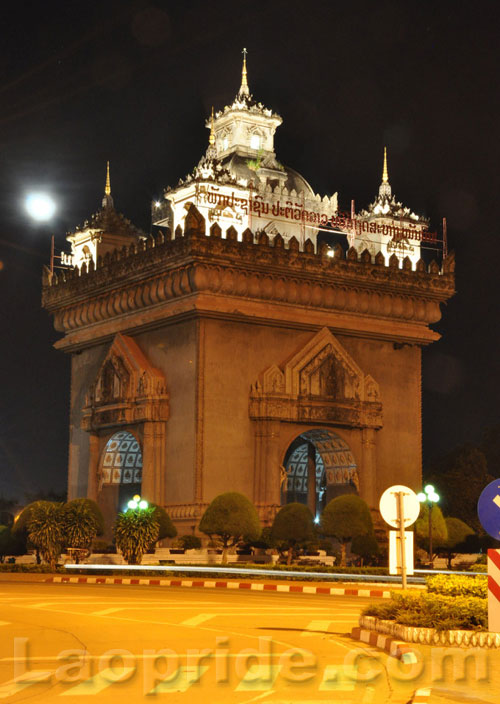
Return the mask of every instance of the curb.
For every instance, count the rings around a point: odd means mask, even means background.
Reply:
[[[158,579],[106,577],[63,577],[53,576],[44,581],[51,583],[131,585],[148,586],[179,587],[215,588],[257,591],[269,591],[291,593],[299,593],[321,595],[390,598],[390,591],[378,589],[367,589],[341,588],[318,586],[306,586],[290,584],[244,582],[234,581]]]
[[[396,640],[390,636],[381,634],[375,631],[355,627],[352,629],[351,636],[354,639],[383,650],[393,657],[400,660],[405,663],[412,663],[417,661],[414,649],[405,642]]]

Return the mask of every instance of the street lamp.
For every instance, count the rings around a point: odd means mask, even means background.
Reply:
[[[149,505],[147,501],[143,499],[141,499],[140,495],[135,495],[132,499],[128,501],[127,505],[128,509],[137,510],[137,509],[142,510],[147,509]]]
[[[429,563],[432,570],[433,567],[433,561],[432,556],[433,552],[432,537],[432,511],[434,504],[439,502],[440,498],[433,486],[429,484],[424,487],[424,492],[420,492],[417,497],[420,502],[427,504],[428,508],[429,551]]]

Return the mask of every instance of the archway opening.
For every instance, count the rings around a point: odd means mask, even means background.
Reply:
[[[101,456],[99,478],[99,503],[107,522],[113,520],[117,512],[126,510],[128,501],[136,494],[141,494],[142,478],[142,452],[139,442],[136,437],[127,431],[119,431],[112,435],[107,442]]]
[[[286,477],[282,486],[281,503],[299,502],[308,505],[317,520],[327,503],[337,496],[349,493],[358,493],[359,485],[357,467],[353,454],[349,446],[339,435],[328,429],[313,429],[303,433],[293,440],[286,452],[283,465],[286,471]]]

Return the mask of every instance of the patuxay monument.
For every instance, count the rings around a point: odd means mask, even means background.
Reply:
[[[421,349],[440,337],[430,326],[441,318],[440,305],[454,294],[454,256],[424,263],[421,248],[436,241],[427,221],[399,203],[392,194],[385,154],[379,193],[368,209],[347,214],[338,211],[337,194],[319,197],[299,173],[277,161],[273,137],[283,118],[253,99],[249,89],[244,56],[241,86],[232,104],[212,114],[205,124],[210,131],[208,149],[192,172],[152,205],[152,231],[148,237],[115,210],[108,174],[102,208],[67,237],[72,252],[62,255],[63,268],[45,268],[42,301],[62,336],[55,346],[72,356],[68,498],[89,496],[99,503],[110,523],[134,493],[166,508],[180,532],[194,531],[206,506],[220,492],[239,490],[254,502],[264,523],[269,523],[280,505],[289,501],[307,502],[316,515],[333,496],[356,491],[375,509],[382,491],[395,483],[421,488]]]

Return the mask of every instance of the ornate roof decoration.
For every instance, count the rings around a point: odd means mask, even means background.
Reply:
[[[227,113],[233,111],[247,111],[255,113],[259,113],[268,117],[276,117],[281,120],[280,116],[275,113],[270,109],[266,108],[262,103],[255,101],[249,89],[248,82],[246,60],[247,51],[244,47],[243,52],[242,78],[240,88],[231,105],[225,106],[223,110],[215,113],[215,117],[218,118]]]
[[[169,415],[168,396],[165,378],[162,372],[154,367],[146,357],[133,338],[117,333],[102,364],[95,380],[86,396],[85,405],[82,411],[82,427],[86,430],[96,430],[103,427],[125,425],[138,422],[167,420]]]
[[[422,216],[416,214],[406,207],[400,202],[396,200],[389,182],[387,162],[387,148],[384,146],[384,157],[382,181],[379,187],[379,192],[375,200],[370,204],[366,210],[360,211],[359,217],[370,219],[377,218],[404,219],[416,223],[426,224],[428,220]]]
[[[104,195],[101,208],[93,214],[73,231],[68,233],[70,236],[85,232],[89,230],[102,232],[106,234],[130,237],[137,239],[142,239],[146,237],[145,233],[135,226],[122,214],[116,211],[114,207],[114,203],[111,193],[110,179],[109,160],[107,166],[106,181]]]
[[[324,327],[290,359],[282,364],[281,368],[275,364],[264,371],[250,390],[250,417],[255,418],[276,418],[289,421],[313,420],[318,421],[334,420],[340,425],[344,424],[378,428],[382,426],[382,408],[378,384],[369,374],[365,374],[328,328]]]

